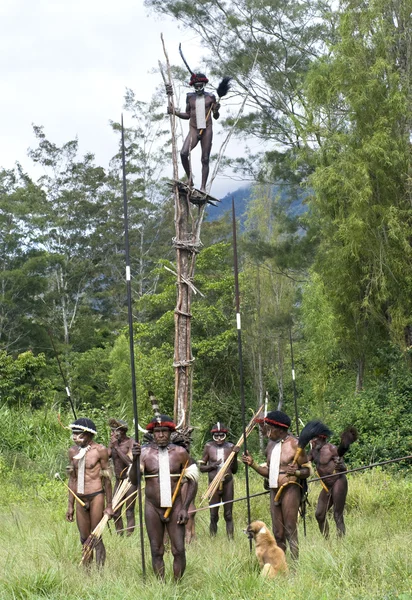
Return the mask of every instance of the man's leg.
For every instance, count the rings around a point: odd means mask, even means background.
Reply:
[[[226,524],[226,532],[229,539],[233,539],[234,535],[234,531],[233,518],[232,514],[233,512],[233,503],[229,503],[224,505],[224,517]],[[229,481],[224,483],[223,488],[222,499],[224,502],[229,500],[233,500],[234,496],[234,483],[233,478]]]
[[[329,537],[329,527],[327,519],[327,513],[330,506],[331,500],[331,494],[324,489],[322,489],[319,496],[316,510],[315,515],[320,531],[324,535],[325,539]]]
[[[194,127],[189,127],[189,132],[184,142],[181,152],[181,161],[185,172],[188,179],[189,185],[193,186],[193,178],[190,163],[189,156],[192,149],[195,148],[198,143],[197,131]]]
[[[278,546],[283,550],[286,551],[286,538],[284,526],[281,506],[276,506],[274,502],[275,495],[278,490],[271,488],[270,491],[270,509],[272,521],[272,530]]]
[[[158,513],[151,503],[146,498],[145,503],[145,522],[150,544],[152,561],[152,566],[155,574],[159,579],[164,579],[165,573],[165,567],[163,558],[164,552],[164,542],[163,544],[165,526]]]
[[[105,494],[99,494],[94,497],[90,499],[90,526],[92,532],[101,520],[103,516],[105,498]],[[102,540],[100,540],[96,546],[96,563],[98,567],[103,567],[105,562],[106,556],[106,550]]]
[[[131,500],[126,501],[126,510],[127,532],[127,536],[131,536],[135,528],[135,513],[136,495],[135,493]],[[137,491],[137,486],[131,486],[126,494],[129,495]]]
[[[338,537],[344,536],[346,532],[343,514],[347,495],[348,485],[346,477],[339,477],[335,483],[332,489],[332,493],[333,511],[334,519],[336,524]]]
[[[174,558],[173,566],[174,578],[177,582],[183,575],[186,567],[185,542],[185,526],[177,524],[177,516],[182,507],[181,498],[177,498],[170,515],[170,520],[166,525],[170,540],[171,546],[171,551]]]
[[[201,191],[206,191],[206,185],[209,174],[209,163],[211,150],[212,146],[213,132],[212,126],[208,126],[203,132],[201,140],[201,146],[202,152],[201,156],[202,170],[202,174]]]
[[[297,527],[298,515],[301,497],[301,489],[299,485],[291,484],[284,489],[281,500],[282,513],[285,532],[286,537],[289,543],[292,559],[298,559],[299,555],[298,536],[298,531]]]
[[[191,514],[188,521],[185,526],[185,544],[189,544],[196,539],[195,530],[195,514]],[[187,490],[187,484],[188,483],[184,482],[181,488],[181,494],[182,502],[184,503],[186,498]],[[189,512],[195,510],[195,505],[192,500],[189,507]]]
[[[90,514],[89,510],[84,508],[76,501],[76,510],[75,508],[77,526],[79,531],[81,544],[83,545],[89,536],[92,530],[90,524]],[[94,555],[91,554],[88,560],[83,562],[84,566],[89,567]]]
[[[219,507],[215,507],[210,510],[210,525],[209,529],[211,537],[217,535],[217,526],[219,519]],[[209,502],[210,506],[211,505],[221,502],[221,496],[218,489],[212,497]]]
[[[113,518],[116,531],[119,535],[123,535],[123,527],[122,512],[121,508],[113,514]],[[113,497],[116,492],[119,486],[122,482],[121,480],[116,478],[116,480],[113,492]]]

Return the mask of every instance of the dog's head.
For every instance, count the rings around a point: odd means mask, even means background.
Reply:
[[[259,533],[263,533],[268,530],[264,522],[260,521],[253,521],[244,531],[244,532],[248,537],[250,539],[256,539],[256,535]]]

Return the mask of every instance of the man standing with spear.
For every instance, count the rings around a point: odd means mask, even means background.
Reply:
[[[180,580],[186,568],[185,541],[185,525],[188,520],[188,507],[194,499],[197,489],[198,471],[197,466],[183,447],[169,442],[172,432],[176,430],[176,426],[172,419],[166,415],[158,413],[145,428],[153,435],[153,441],[141,447],[137,442],[132,447],[133,459],[133,464],[129,477],[132,483],[136,484],[138,464],[145,476],[145,521],[150,544],[153,570],[158,578],[165,579],[164,551],[164,535],[167,528],[171,544],[171,550],[174,558],[173,571],[175,580]],[[182,499],[181,488],[184,477],[188,483],[184,500]]]
[[[306,479],[310,473],[310,469],[304,449],[299,448],[297,439],[288,432],[292,419],[286,414],[278,410],[268,412],[264,420],[269,441],[266,451],[267,463],[262,466],[256,463],[249,453],[245,451],[242,461],[263,477],[269,479],[270,497],[270,507],[272,522],[272,529],[278,546],[286,552],[286,541],[289,542],[292,558],[297,559],[299,554],[297,524],[301,497],[301,479]],[[298,455],[297,450],[301,450]]]
[[[185,111],[178,111],[169,103],[167,107],[168,114],[174,115],[183,120],[189,120],[189,132],[186,138],[181,151],[181,161],[189,182],[189,186],[193,188],[193,177],[190,162],[190,154],[200,140],[202,152],[201,158],[202,168],[202,175],[200,191],[206,192],[206,185],[209,174],[209,164],[213,138],[212,117],[218,120],[220,105],[214,94],[205,91],[205,87],[209,80],[203,73],[196,73],[191,70],[183,55],[180,44],[179,49],[183,61],[191,76],[189,84],[195,92],[187,94]],[[219,99],[226,95],[229,91],[231,78],[225,77],[218,86],[217,91]],[[171,88],[166,88],[168,94],[172,93]]]

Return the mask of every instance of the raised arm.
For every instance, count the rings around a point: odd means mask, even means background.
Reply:
[[[129,472],[129,479],[133,485],[138,485],[137,470],[137,462],[140,456],[140,468],[142,469],[141,446],[140,444],[133,440],[132,451],[132,466]]]

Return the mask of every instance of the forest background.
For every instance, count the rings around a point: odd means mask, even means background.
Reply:
[[[233,132],[245,146],[241,157],[222,161],[252,185],[240,226],[241,297],[247,409],[255,410],[268,390],[270,406],[294,414],[290,335],[293,342],[299,413],[302,422],[319,416],[338,434],[348,424],[358,427],[360,441],[350,450],[353,465],[407,455],[411,450],[412,332],[411,222],[412,218],[411,122],[412,40],[412,0],[344,1],[340,3],[243,0],[222,3],[215,0],[146,0],[154,12],[172,15],[202,38],[209,54],[204,67],[216,80],[223,75],[233,76],[232,98],[240,102],[247,96],[246,107]],[[132,420],[128,341],[120,154],[115,155],[108,170],[96,165],[92,153],[79,157],[77,139],[58,147],[38,124],[34,128],[37,144],[28,154],[44,175],[35,181],[20,166],[0,172],[0,413],[4,431],[0,441],[0,474],[10,484],[47,485],[53,472],[64,468],[69,440],[57,417],[65,424],[72,418],[50,338],[50,331],[79,414],[96,420],[101,442],[108,442],[107,420],[113,416]],[[133,124],[126,130],[126,143],[137,391],[141,423],[151,420],[148,390],[154,391],[165,414],[173,411],[174,380],[173,361],[175,286],[173,249],[174,211],[166,176],[170,163],[170,133],[165,115],[166,96],[160,89],[149,103],[139,102],[137,93],[127,89],[124,108]],[[194,429],[193,455],[198,456],[214,421],[225,421],[236,440],[241,429],[230,215],[214,218],[211,207],[202,231],[203,248],[198,257],[195,285],[203,294],[193,296],[192,338],[195,361],[190,421]],[[263,153],[250,154],[245,141],[253,136],[262,141]],[[188,74],[174,66],[174,80],[183,88]],[[235,121],[236,112],[222,111],[228,131]],[[251,440],[252,450],[259,451],[258,439]],[[118,122],[110,124],[120,140]]]

